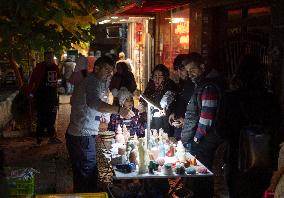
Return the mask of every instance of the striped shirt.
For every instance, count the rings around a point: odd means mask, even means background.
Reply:
[[[199,140],[207,134],[214,120],[215,120],[217,108],[219,97],[218,90],[212,85],[207,85],[202,91],[199,96],[200,97],[201,105],[199,121],[197,127],[195,135],[195,139],[196,137],[198,141]]]

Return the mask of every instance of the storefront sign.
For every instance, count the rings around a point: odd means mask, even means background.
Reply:
[[[189,42],[189,21],[185,21],[187,22],[177,24],[177,25],[174,31],[176,35],[179,35],[180,36],[179,41],[180,44],[188,44]]]
[[[189,21],[186,22],[177,24],[176,28],[175,29],[175,34],[188,34],[189,32]]]

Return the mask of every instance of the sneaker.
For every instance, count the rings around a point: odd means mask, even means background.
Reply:
[[[49,138],[48,143],[49,144],[58,144],[63,142],[59,139],[55,137],[51,137],[53,138]]]

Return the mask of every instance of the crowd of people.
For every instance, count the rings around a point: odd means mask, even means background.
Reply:
[[[169,67],[162,64],[157,64],[152,71],[152,75],[142,95],[158,107],[151,111],[152,117],[150,125],[152,129],[164,129],[168,136],[182,141],[186,149],[211,171],[216,151],[221,144],[225,144],[224,163],[224,172],[226,184],[231,198],[238,197],[260,197],[268,187],[273,170],[277,170],[277,160],[278,146],[282,140],[279,133],[280,115],[278,104],[273,93],[266,89],[264,68],[252,54],[244,56],[233,80],[229,86],[222,75],[216,70],[205,63],[201,55],[195,52],[187,54],[178,54],[173,63],[173,67],[179,77],[178,83],[171,80]],[[119,53],[120,59],[116,62],[112,56],[105,55],[98,58],[92,52],[88,58],[80,54],[76,61],[67,58],[63,65],[63,75],[67,94],[72,94],[70,122],[66,134],[66,143],[72,165],[74,186],[74,192],[97,192],[98,171],[96,161],[96,136],[98,135],[100,123],[104,122],[108,124],[108,130],[116,131],[118,125],[126,124],[131,134],[143,138],[146,124],[147,103],[140,97],[139,106],[135,108],[133,99],[137,87],[131,66],[125,59],[125,53]],[[53,64],[53,56],[52,52],[46,52],[44,61],[36,66],[31,77],[27,93],[28,97],[33,97],[36,101],[37,117],[37,143],[41,144],[46,129],[51,142],[57,142],[54,126],[58,104],[57,87],[57,80],[60,76],[57,65]],[[253,168],[245,172],[238,167],[240,130],[249,123],[263,125],[270,129],[271,166],[263,168]],[[195,198],[213,198],[214,186],[213,178],[197,178],[193,181],[186,181],[185,185],[192,189]],[[114,101],[110,102],[110,92],[114,97]]]

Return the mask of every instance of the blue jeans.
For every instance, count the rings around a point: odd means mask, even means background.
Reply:
[[[73,93],[74,85],[70,84],[72,83],[66,82],[66,94],[72,94]]]
[[[95,136],[73,136],[66,133],[66,144],[69,154],[72,165],[73,175],[73,185],[74,193],[91,192],[97,192],[98,174],[97,166],[96,161],[96,147]]]

